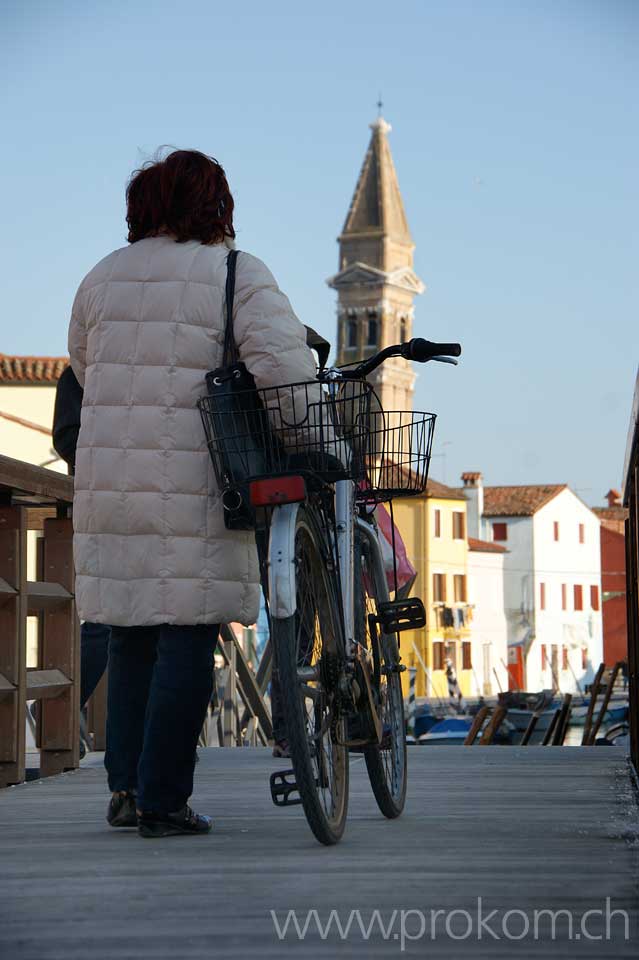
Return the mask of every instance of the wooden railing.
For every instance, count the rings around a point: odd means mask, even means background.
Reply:
[[[36,744],[40,751],[40,776],[46,776],[77,767],[79,762],[80,653],[79,624],[75,610],[71,507],[73,492],[73,480],[58,473],[0,455],[0,787],[21,782],[25,779],[26,700],[36,700]],[[38,665],[27,668],[27,616],[38,616]],[[36,581],[27,579],[27,532],[39,529]]]
[[[0,787],[23,782],[26,769],[26,701],[38,701],[35,713],[35,741],[40,754],[40,776],[46,776],[79,766],[80,720],[80,630],[75,608],[71,510],[74,484],[71,477],[0,455]],[[267,742],[272,736],[271,718],[263,696],[269,677],[270,656],[265,657],[257,676],[253,673],[233,632],[224,625],[218,647],[226,665],[219,679],[224,681],[218,720],[219,742],[225,746]],[[88,723],[93,749],[105,749],[106,681],[104,677],[88,704]],[[27,617],[38,617],[37,664],[27,667]],[[39,531],[35,581],[28,581],[27,531]]]

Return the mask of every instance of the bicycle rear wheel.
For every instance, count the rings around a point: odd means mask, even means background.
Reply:
[[[397,634],[385,634],[377,627],[371,632],[369,616],[376,613],[376,603],[387,601],[389,596],[385,575],[379,564],[374,564],[367,541],[359,535],[356,540],[354,570],[356,634],[357,640],[371,652],[374,666],[374,687],[378,700],[378,708],[383,730],[382,743],[365,747],[364,754],[371,786],[380,811],[389,819],[397,818],[402,812],[405,804],[407,784],[407,753],[405,731],[404,705],[399,668],[400,658]]]
[[[272,618],[272,632],[285,712],[287,733],[296,782],[307,820],[316,838],[327,846],[338,842],[344,831],[348,802],[349,762],[337,689],[344,662],[344,646],[340,614],[333,582],[327,569],[322,548],[322,536],[311,510],[302,506],[298,511],[295,534],[296,594],[297,609],[294,616],[283,619]]]

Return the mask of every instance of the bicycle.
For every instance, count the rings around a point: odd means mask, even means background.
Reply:
[[[390,598],[373,509],[379,503],[425,491],[436,415],[410,411],[383,411],[367,376],[387,359],[396,356],[422,363],[432,360],[455,363],[462,350],[459,344],[437,344],[419,338],[386,348],[353,368],[319,369],[317,381],[255,391],[261,402],[257,413],[253,405],[238,429],[238,414],[216,409],[211,397],[200,401],[210,452],[228,510],[247,497],[256,513],[256,525],[270,522],[268,573],[271,634],[284,702],[292,769],[271,774],[270,791],[275,805],[301,804],[316,839],[327,846],[338,842],[345,828],[348,804],[349,750],[362,749],[371,786],[380,811],[388,818],[397,818],[404,808],[407,783],[407,761],[398,633],[426,626],[425,608],[420,598]],[[252,475],[250,463],[254,447],[259,449],[260,472]],[[236,476],[228,463],[243,466]]]

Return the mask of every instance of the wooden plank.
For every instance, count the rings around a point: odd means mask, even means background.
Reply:
[[[51,610],[59,609],[62,605],[73,600],[73,595],[60,584],[56,583],[32,581],[27,581],[28,616],[31,616]]]
[[[27,535],[24,509],[18,506],[0,507],[0,577],[15,594],[8,596],[0,607],[0,674],[14,687],[14,694],[0,700],[0,786],[23,782],[25,774],[25,720],[26,698],[26,569]]]
[[[36,669],[28,669],[26,681],[27,699],[52,699],[67,691],[73,682],[61,671],[57,669],[42,670]]]
[[[13,587],[4,579],[0,578],[0,606],[5,602],[10,599],[14,598],[17,594],[17,590]]]
[[[71,503],[73,499],[73,478],[57,472],[20,461],[0,454],[0,488],[12,492],[28,494],[57,501]]]
[[[14,696],[16,689],[15,685],[10,682],[3,674],[0,674],[0,700],[6,699]]]

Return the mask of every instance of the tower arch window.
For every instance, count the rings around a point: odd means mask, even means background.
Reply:
[[[406,342],[408,339],[408,317],[404,315],[400,316],[399,325],[400,342]]]
[[[367,346],[378,346],[379,333],[379,324],[376,310],[372,309],[368,311]]]
[[[355,348],[357,345],[357,325],[356,320],[352,317],[350,317],[347,322],[346,337],[346,346],[349,348]]]

